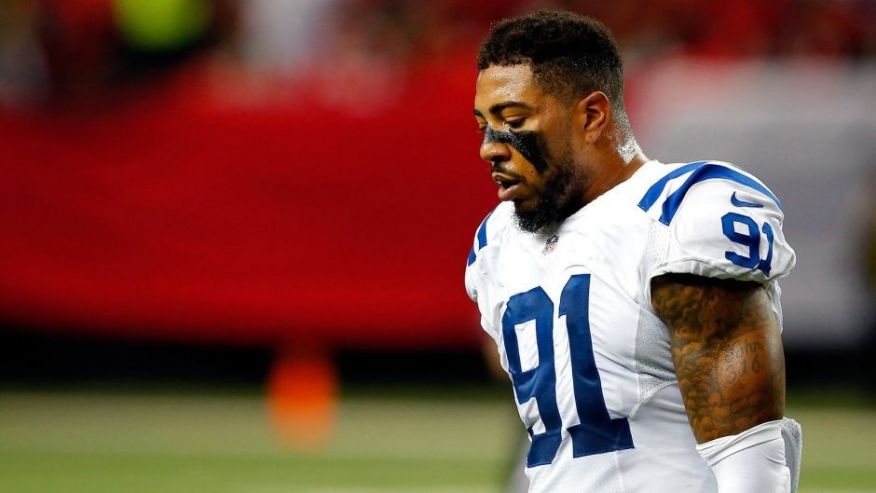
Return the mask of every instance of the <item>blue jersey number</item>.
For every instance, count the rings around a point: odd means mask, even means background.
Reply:
[[[557,402],[556,389],[556,373],[554,361],[553,327],[555,312],[555,304],[540,286],[529,291],[512,296],[509,300],[502,321],[503,335],[510,373],[519,405],[534,398],[545,430],[537,435],[529,428],[532,443],[527,459],[527,467],[552,463],[561,444],[563,425]],[[566,317],[570,351],[575,403],[580,423],[567,428],[572,440],[573,456],[579,457],[633,448],[633,443],[627,418],[612,419],[609,415],[602,391],[600,377],[594,360],[589,319],[590,273],[571,276],[561,293],[558,317]],[[531,321],[535,322],[538,364],[535,368],[523,371],[515,326]]]
[[[758,228],[757,224],[751,217],[731,212],[722,216],[722,224],[723,232],[727,238],[734,242],[748,247],[749,251],[748,256],[743,256],[731,251],[725,251],[725,258],[737,265],[747,268],[756,268],[760,270],[766,275],[770,274],[773,251],[774,232],[768,223],[764,223],[762,228]],[[765,258],[761,259],[760,255],[761,235],[761,229],[767,241],[767,253]],[[742,224],[747,231],[742,233],[736,231],[735,224]]]

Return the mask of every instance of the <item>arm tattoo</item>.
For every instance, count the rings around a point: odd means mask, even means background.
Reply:
[[[711,279],[690,275],[669,274],[652,279],[652,304],[656,313],[669,330],[674,364],[687,413],[697,441],[701,443],[723,436],[733,435],[764,422],[781,418],[784,413],[784,358],[778,322],[765,289],[756,283]]]

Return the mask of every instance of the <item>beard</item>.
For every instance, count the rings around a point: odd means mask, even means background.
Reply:
[[[549,227],[556,225],[581,208],[581,204],[574,199],[584,182],[571,158],[571,149],[567,148],[560,159],[554,160],[551,167],[555,172],[550,178],[546,180],[544,188],[534,206],[526,208],[515,202],[515,221],[521,230],[532,233],[544,232]]]

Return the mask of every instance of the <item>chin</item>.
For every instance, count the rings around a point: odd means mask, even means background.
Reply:
[[[541,201],[532,206],[528,206],[515,202],[515,220],[519,228],[524,231],[532,233],[539,233],[548,226],[557,222],[557,219],[553,213],[553,207],[545,206]]]
[[[567,200],[547,200],[538,199],[534,203],[514,202],[515,208],[515,220],[519,228],[524,231],[532,233],[542,233],[556,226],[578,210],[581,206]]]

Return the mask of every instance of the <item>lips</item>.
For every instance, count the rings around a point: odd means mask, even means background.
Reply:
[[[493,172],[492,175],[493,181],[499,185],[498,196],[499,200],[502,201],[513,200],[518,195],[521,180],[517,177],[506,173]]]

